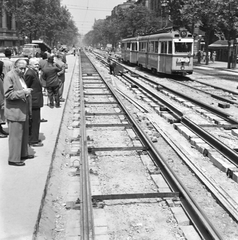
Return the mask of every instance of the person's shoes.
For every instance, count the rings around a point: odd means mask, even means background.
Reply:
[[[34,155],[28,155],[24,157],[21,157],[21,160],[32,159],[34,158]]]
[[[2,129],[0,129],[0,134],[7,135],[8,135],[10,134]]]
[[[60,108],[60,105],[57,105],[54,107],[59,108]]]
[[[54,105],[49,105],[50,108],[54,108]]]
[[[65,102],[65,99],[61,98],[63,99],[60,99],[60,102]]]
[[[25,163],[23,162],[10,162],[9,160],[8,164],[14,166],[25,166]]]
[[[7,138],[7,135],[1,134],[0,132],[0,138]]]
[[[37,143],[29,143],[30,146],[35,147],[42,147],[43,145],[43,143],[39,142]]]
[[[39,121],[42,122],[47,122],[49,121],[43,118]]]
[[[40,143],[43,141],[39,139],[40,140],[38,140],[34,142],[30,142],[29,140],[29,145],[33,144]]]

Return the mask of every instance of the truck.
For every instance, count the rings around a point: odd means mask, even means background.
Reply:
[[[50,53],[51,51],[51,47],[42,40],[32,40],[32,43],[25,44],[23,47],[22,56],[25,57],[41,57],[44,52],[46,51]]]

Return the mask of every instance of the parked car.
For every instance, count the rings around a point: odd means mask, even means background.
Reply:
[[[38,44],[25,44],[23,47],[22,55],[25,57],[40,57],[41,51],[41,50]]]

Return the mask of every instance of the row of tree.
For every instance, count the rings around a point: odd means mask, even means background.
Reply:
[[[4,8],[8,15],[15,17],[16,23],[16,28],[18,36],[23,39],[26,38],[31,42],[32,39],[41,39],[48,43],[48,44],[52,46],[56,46],[58,42],[68,45],[73,45],[77,43],[79,35],[77,27],[76,27],[71,15],[67,8],[65,6],[61,6],[60,0],[3,0],[2,3],[2,9]]]
[[[110,16],[105,19],[96,21],[93,27],[93,30],[86,34],[84,38],[84,42],[90,45],[105,45],[108,43],[112,43],[114,48],[120,40],[127,37],[156,32],[160,28],[165,27],[169,23],[163,22],[165,18],[168,20],[170,25],[177,27],[186,27],[190,32],[194,33],[195,25],[198,25],[201,30],[205,32],[205,48],[208,52],[208,45],[213,41],[215,36],[219,39],[227,39],[229,45],[233,39],[236,43],[236,38],[238,34],[238,0],[168,0],[165,7],[158,12],[149,11],[147,7],[140,5],[134,5],[125,10],[121,9],[118,10],[117,14]],[[164,12],[166,16],[162,16]],[[231,54],[229,54],[230,59]]]

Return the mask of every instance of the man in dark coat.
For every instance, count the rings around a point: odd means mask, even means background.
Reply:
[[[50,108],[52,108],[55,106],[57,108],[61,107],[60,106],[59,92],[60,82],[58,74],[61,70],[54,64],[54,57],[52,56],[50,56],[47,63],[42,70],[43,74],[42,73],[42,78],[45,79],[46,83],[46,88],[48,92],[48,95],[50,103]],[[55,101],[55,105],[54,105],[54,101]]]
[[[4,113],[6,118],[8,122],[9,130],[9,153],[8,164],[15,166],[23,166],[26,164],[22,161],[35,157],[32,155],[28,155],[28,148],[29,126],[29,117],[31,114],[31,106],[30,108],[31,100],[31,93],[32,89],[27,88],[26,84],[23,78],[27,63],[22,59],[18,59],[15,63],[14,69],[7,73],[4,79],[4,86],[5,104]]]
[[[40,110],[41,112],[41,107],[43,107],[43,99],[42,86],[40,82],[38,70],[39,68],[39,60],[36,58],[31,58],[29,61],[29,67],[25,74],[25,81],[28,88],[32,88],[33,89],[31,93],[32,97],[32,115],[30,131],[29,138],[29,144],[34,147],[38,147],[43,146],[43,144],[39,138],[39,134],[40,126],[41,115]]]

